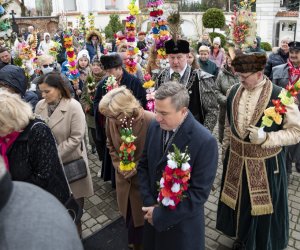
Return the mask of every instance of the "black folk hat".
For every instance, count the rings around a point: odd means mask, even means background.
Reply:
[[[114,54],[106,55],[102,55],[100,59],[101,64],[103,65],[104,70],[115,68],[119,67],[123,65],[123,62],[119,54],[115,53]]]
[[[189,47],[189,42],[185,40],[179,39],[176,42],[172,39],[165,42],[165,44],[166,54],[176,54],[181,53],[188,54],[190,51]]]
[[[290,42],[288,45],[290,50],[299,50],[300,52],[300,42],[294,41]]]

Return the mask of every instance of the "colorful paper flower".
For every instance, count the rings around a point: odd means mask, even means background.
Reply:
[[[168,160],[161,179],[159,183],[159,193],[157,199],[158,203],[159,203],[163,206],[167,207],[172,210],[175,209],[185,196],[184,197],[184,193],[188,190],[189,181],[191,176],[191,167],[189,163],[190,157],[188,153],[188,148],[186,148],[185,152],[181,153],[179,149],[173,143],[174,152],[170,152],[167,156]]]

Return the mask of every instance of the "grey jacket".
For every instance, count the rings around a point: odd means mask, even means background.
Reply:
[[[237,84],[239,81],[238,77],[234,75],[234,74],[224,67],[219,73],[215,83],[216,87],[215,88],[215,92],[217,96],[217,100],[219,105],[221,106],[225,106],[226,104],[226,94],[228,89],[235,84]]]
[[[288,66],[286,62],[285,64],[279,65],[273,68],[272,71],[272,82],[278,86],[285,88],[286,85],[288,84],[289,80]]]

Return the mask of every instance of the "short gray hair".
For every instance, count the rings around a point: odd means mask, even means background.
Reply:
[[[163,84],[159,87],[155,93],[155,99],[158,100],[163,100],[169,97],[171,97],[171,102],[175,107],[177,111],[184,107],[188,107],[190,98],[187,90],[184,85],[181,84],[175,81],[170,81]]]

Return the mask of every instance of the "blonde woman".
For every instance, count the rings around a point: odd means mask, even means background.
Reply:
[[[117,198],[119,209],[126,222],[128,230],[128,243],[133,245],[135,250],[141,249],[143,227],[144,223],[144,216],[142,210],[142,201],[140,195],[136,167],[129,171],[125,171],[120,168],[120,147],[122,143],[121,135],[120,131],[123,126],[132,127],[132,134],[137,137],[134,143],[136,149],[134,155],[135,167],[141,157],[148,127],[151,121],[154,117],[153,113],[143,110],[139,102],[125,86],[122,86],[107,93],[102,99],[99,105],[99,110],[103,115],[107,117],[106,129],[107,141],[107,146],[109,150],[116,173],[116,184]]]
[[[87,167],[87,176],[83,178],[70,183],[70,186],[75,198],[82,208],[84,204],[84,198],[93,195],[93,188],[92,181],[88,165],[87,155],[83,138],[85,133],[85,116],[80,103],[73,98],[71,98],[70,92],[60,73],[51,72],[41,77],[37,83],[37,86],[44,99],[39,102],[36,107],[35,112],[40,115],[46,120],[55,137],[58,147],[58,151],[60,155],[61,159],[64,164],[83,158]],[[81,233],[81,226],[78,224],[79,233]]]
[[[69,192],[66,180],[63,173],[56,146],[55,140],[48,126],[43,121],[36,119],[33,114],[31,105],[23,101],[19,95],[12,93],[0,88],[0,142],[1,154],[4,159],[7,169],[10,173],[13,180],[27,182],[38,186],[52,194],[64,204],[69,197]]]

